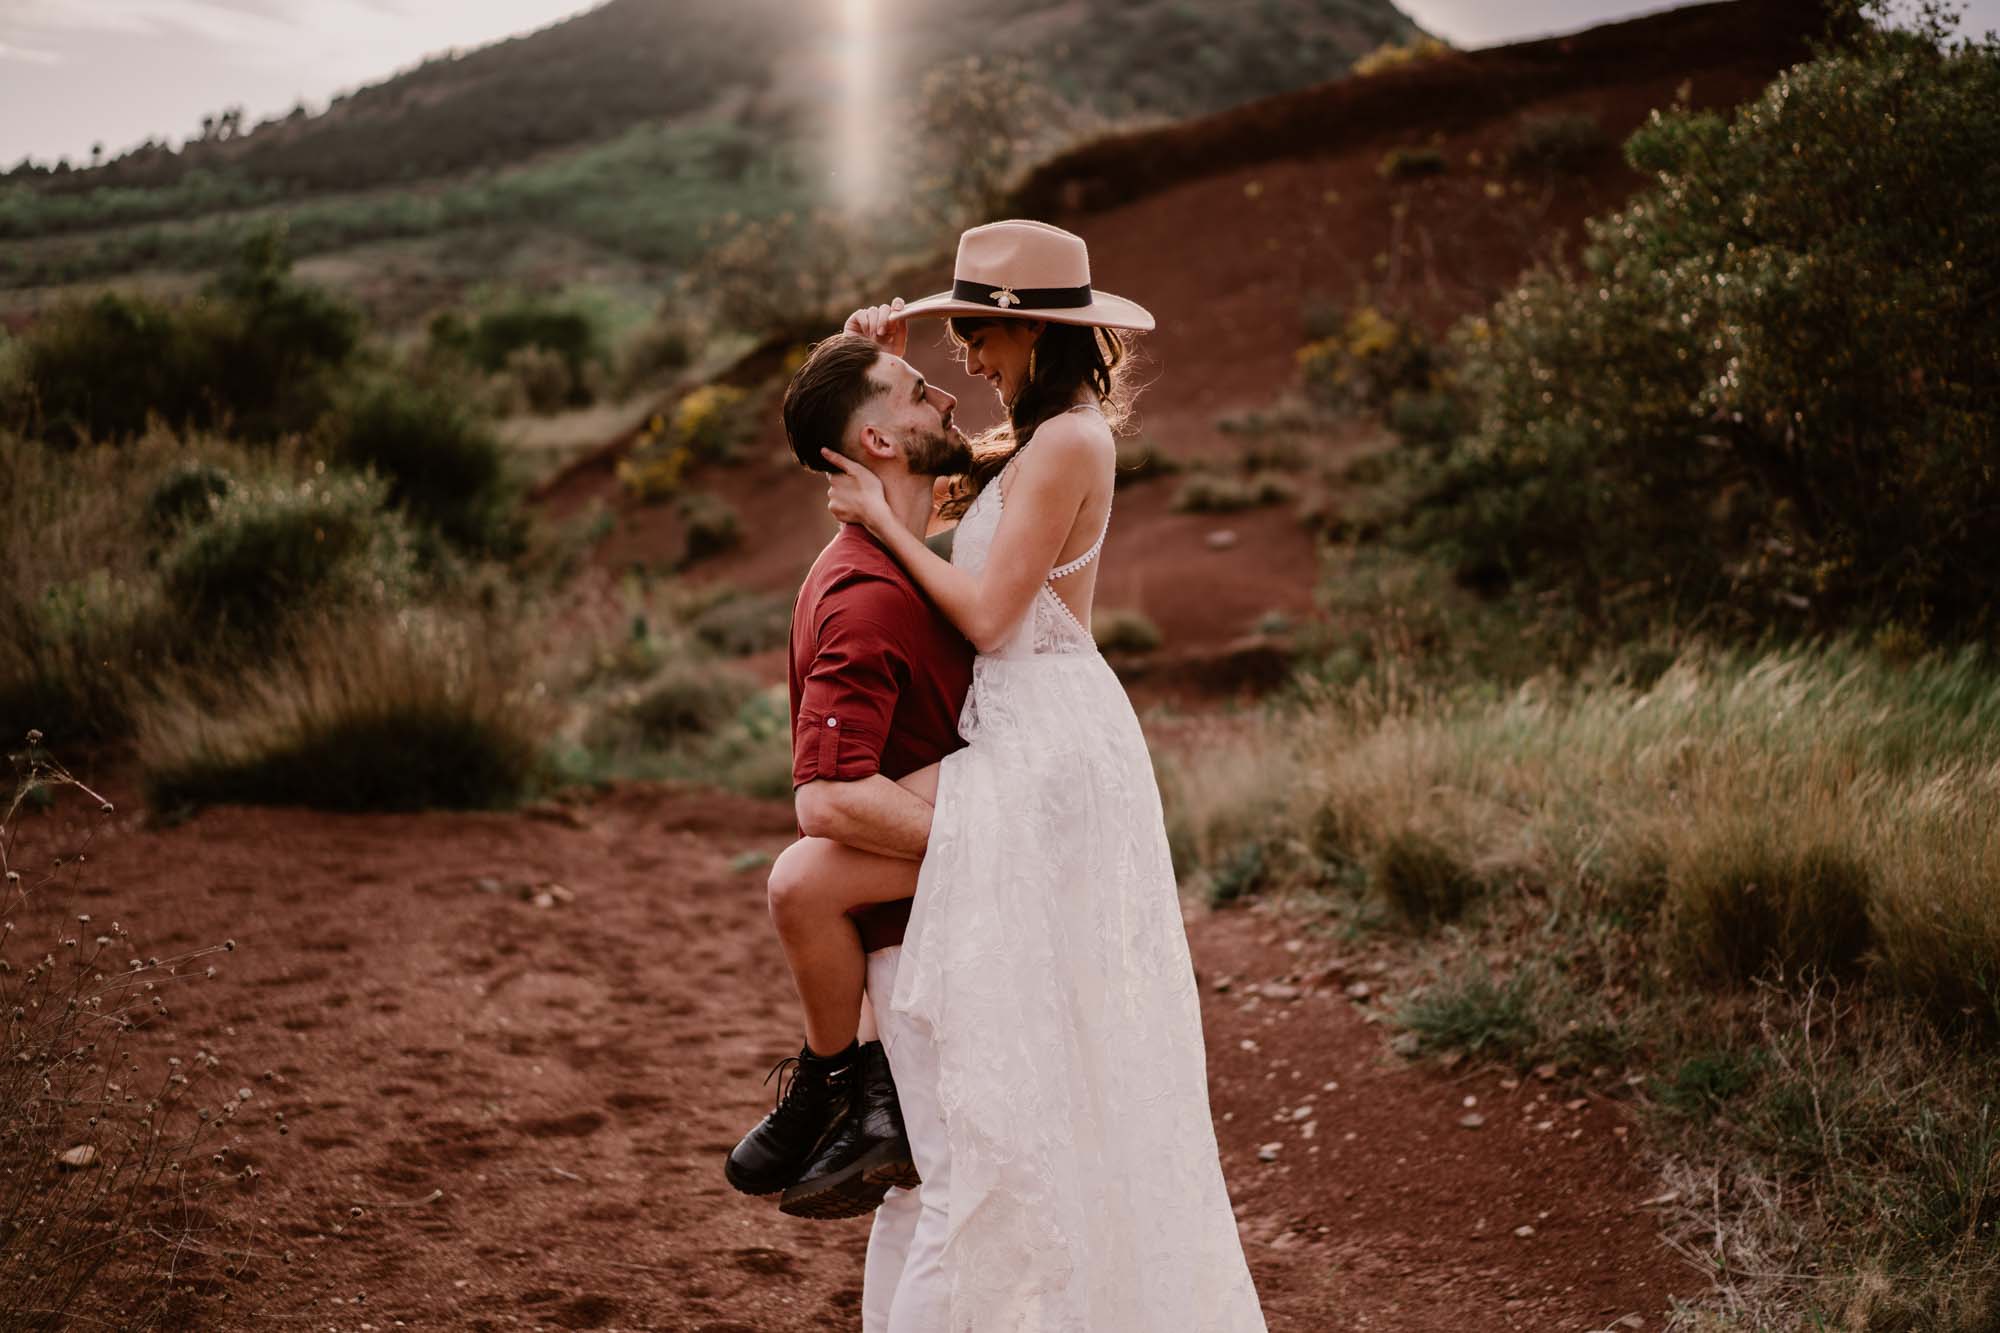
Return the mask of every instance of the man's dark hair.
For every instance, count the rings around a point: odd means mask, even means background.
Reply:
[[[782,405],[783,425],[792,448],[802,466],[825,473],[836,468],[821,456],[822,447],[840,452],[844,433],[856,409],[885,387],[868,376],[881,353],[877,344],[865,337],[847,332],[827,338],[815,345],[788,385]]]

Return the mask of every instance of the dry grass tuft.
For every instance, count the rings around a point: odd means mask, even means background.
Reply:
[[[0,1327],[65,1328],[76,1322],[128,1328],[155,1327],[174,1300],[174,1262],[200,1222],[199,1202],[210,1182],[232,1173],[226,1151],[210,1159],[217,1172],[197,1168],[205,1142],[255,1096],[248,1088],[206,1103],[224,1060],[205,1047],[165,1059],[143,1055],[128,1034],[169,1017],[174,994],[217,975],[206,959],[235,949],[231,940],[166,958],[147,957],[122,925],[76,911],[89,843],[113,813],[112,805],[71,775],[29,732],[28,743],[11,755],[15,786],[0,822],[0,1103]],[[27,812],[37,804],[61,810],[38,818]],[[257,1173],[248,1166],[232,1172],[246,1182]]]
[[[523,795],[540,774],[542,739],[549,729],[546,698],[519,683],[525,676],[520,642],[496,624],[475,617],[411,611],[393,618],[323,621],[307,630],[268,668],[228,681],[226,698],[216,682],[189,675],[169,686],[141,717],[137,743],[151,801],[164,809],[220,802],[280,803],[341,810],[412,810],[430,807],[480,808],[504,805]]]

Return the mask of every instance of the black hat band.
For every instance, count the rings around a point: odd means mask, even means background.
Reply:
[[[990,285],[959,279],[954,282],[953,297],[958,300],[990,306],[1003,311],[1018,307],[1025,309],[1074,309],[1088,307],[1094,301],[1090,284],[1072,287],[1032,288],[1014,288]]]

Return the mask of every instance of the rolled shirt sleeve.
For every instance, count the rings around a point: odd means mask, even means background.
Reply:
[[[816,780],[854,781],[878,773],[898,698],[909,685],[908,631],[909,593],[885,581],[866,578],[821,601],[814,657],[805,675],[794,725],[794,787]]]

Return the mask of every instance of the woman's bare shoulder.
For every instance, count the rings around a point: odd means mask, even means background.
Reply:
[[[1111,464],[1115,459],[1115,441],[1101,415],[1093,411],[1070,411],[1049,418],[1037,427],[1031,439],[1032,447],[1021,450],[1021,468],[1058,468],[1068,469],[1080,464]]]

